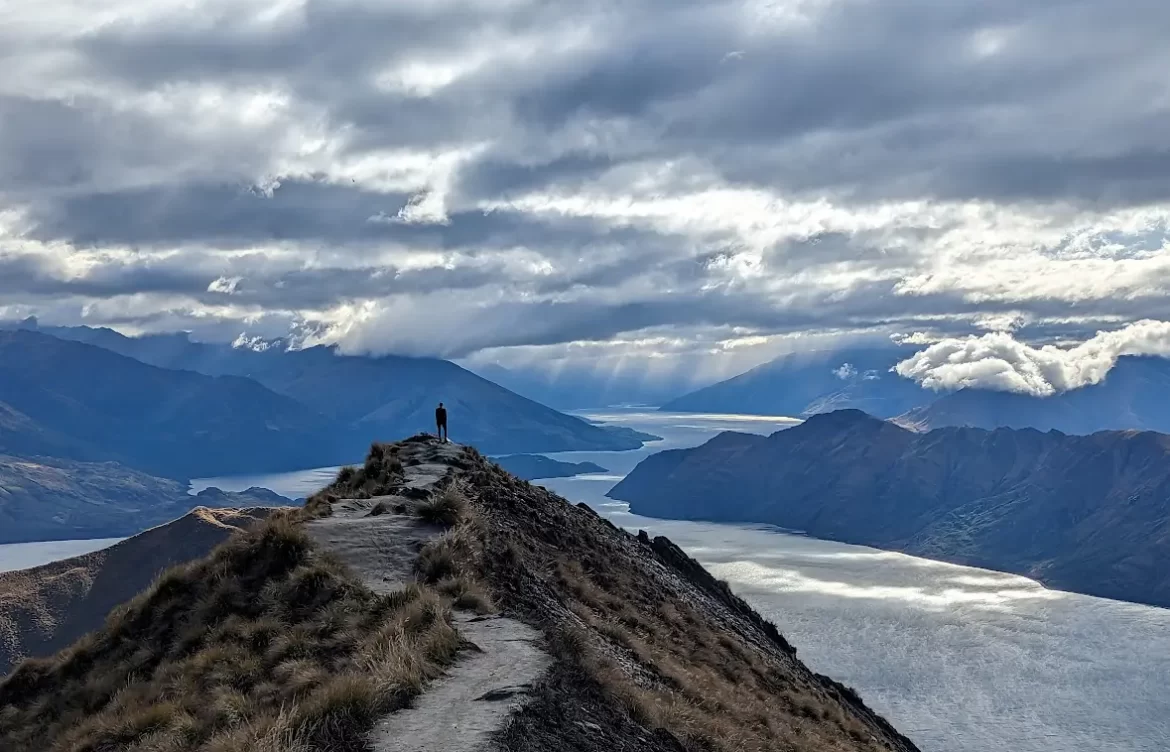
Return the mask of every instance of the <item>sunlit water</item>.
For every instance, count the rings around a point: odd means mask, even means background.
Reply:
[[[619,525],[669,536],[731,585],[783,631],[811,667],[857,688],[866,701],[928,752],[1161,752],[1170,748],[1170,611],[1048,590],[1025,578],[781,533],[771,528],[656,520],[637,517],[603,495],[644,457],[662,449],[699,444],[722,429],[766,433],[791,425],[792,421],[735,416],[709,416],[613,411],[588,416],[659,434],[666,439],[634,452],[581,452],[550,455],[570,461],[595,461],[610,473],[539,482],[574,502],[585,501]],[[280,475],[207,480],[193,490],[213,484],[230,491],[257,484],[296,498],[314,492],[333,476],[335,467]]]
[[[0,572],[12,571],[34,567],[55,561],[80,555],[108,547],[122,540],[121,538],[107,538],[103,539],[79,540],[9,544],[0,545]]]

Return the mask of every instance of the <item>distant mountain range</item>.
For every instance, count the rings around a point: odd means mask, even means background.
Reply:
[[[174,477],[270,471],[353,461],[375,439],[433,430],[433,410],[440,400],[447,405],[453,438],[492,453],[635,449],[644,437],[566,415],[513,393],[447,361],[429,358],[344,356],[325,346],[293,351],[275,347],[262,351],[192,341],[184,334],[129,338],[107,328],[38,328],[34,331],[0,331],[8,367],[0,379],[0,428],[11,437],[0,445],[12,453],[18,434],[28,451],[82,459],[116,459],[132,466]],[[62,421],[75,407],[81,410],[82,422]],[[31,362],[50,378],[43,383],[28,367]],[[110,434],[114,445],[94,448]],[[207,448],[176,445],[206,442]],[[124,451],[124,444],[137,445],[134,452]]]
[[[251,379],[159,368],[102,348],[30,331],[0,331],[0,451],[10,454],[51,456],[84,461],[114,461],[153,474],[172,478],[275,471],[339,463],[361,454],[363,443],[354,431],[293,399],[273,392]]]
[[[876,347],[805,352],[776,359],[735,377],[687,394],[664,404],[660,409],[667,411],[755,414],[799,417],[846,408],[857,408],[882,417],[892,417],[932,401],[937,395],[922,389],[915,383],[889,371],[896,363],[914,354],[914,347],[884,346]]]
[[[618,426],[601,425],[564,414],[519,396],[449,362],[435,359],[346,357],[324,346],[295,352],[276,347],[263,351],[192,342],[184,334],[131,338],[105,328],[41,328],[30,322],[20,327],[0,329],[0,542],[127,535],[181,515],[200,501],[187,495],[184,481],[198,477],[275,472],[350,463],[363,456],[372,441],[433,430],[434,407],[442,400],[448,408],[453,438],[493,453],[636,449],[655,437]]]
[[[1170,433],[1170,360],[1158,357],[1122,356],[1102,383],[1042,398],[1023,394],[967,389],[943,395],[929,404],[911,410],[898,418],[898,422],[908,427],[927,429],[948,426],[1035,428],[1043,431],[1054,430],[1072,434],[1088,434],[1099,431],[1133,429]]]
[[[851,409],[810,417],[802,424],[767,437],[727,433],[695,449],[667,451],[650,456],[611,491],[610,497],[630,502],[634,513],[657,517],[774,524],[825,539],[875,546],[942,560],[1024,574],[1061,589],[1170,607],[1170,437],[1152,432],[1104,432],[1082,437],[1034,430],[946,428],[919,434]]]
[[[737,413],[801,417],[844,409],[858,409],[881,418],[896,418],[900,425],[920,430],[948,426],[1036,428],[1085,435],[1099,431],[1132,429],[1170,432],[1170,359],[1145,356],[1122,356],[1102,383],[1046,397],[970,388],[943,394],[920,388],[916,383],[891,372],[893,365],[915,353],[916,347],[890,346],[805,353],[774,360],[738,376],[691,393],[662,405],[662,411]]]

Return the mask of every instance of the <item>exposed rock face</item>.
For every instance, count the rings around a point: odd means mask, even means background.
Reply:
[[[20,658],[47,656],[71,644],[83,635],[100,627],[111,609],[145,589],[159,573],[173,565],[202,557],[234,532],[267,516],[267,508],[233,509],[211,509],[199,507],[177,520],[146,531],[106,549],[25,570],[0,573],[0,675],[5,674]]]
[[[635,513],[667,518],[768,523],[827,539],[875,546],[949,561],[1024,574],[1056,587],[1107,597],[1170,607],[1170,453],[1170,437],[1157,433],[1105,432],[1083,437],[1031,430],[948,428],[918,434],[854,410],[814,416],[803,424],[768,437],[722,434],[701,447],[651,455],[609,493],[613,498],[629,501]]]

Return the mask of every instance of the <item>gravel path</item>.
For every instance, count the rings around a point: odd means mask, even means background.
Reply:
[[[549,658],[536,645],[540,633],[521,623],[504,617],[479,617],[461,613],[455,618],[460,635],[478,647],[479,651],[467,651],[446,675],[432,685],[416,701],[413,707],[386,717],[375,728],[371,740],[376,752],[474,752],[491,749],[491,735],[505,724],[510,712],[526,700],[532,684],[549,666]]]
[[[370,735],[375,752],[479,752],[492,749],[491,736],[505,725],[511,712],[526,702],[532,683],[550,666],[550,659],[538,646],[540,634],[525,624],[500,616],[480,616],[467,612],[456,612],[453,620],[461,636],[475,647],[463,651],[455,664],[416,699],[413,706],[382,718]],[[334,504],[334,515],[308,524],[310,534],[321,548],[338,556],[374,591],[385,594],[397,590],[413,580],[413,564],[420,549],[443,529],[423,523],[411,514],[393,510],[411,507],[414,501],[403,496],[386,496],[363,500],[342,500]],[[453,444],[415,444],[400,448],[404,461],[415,457],[423,462],[406,466],[406,493],[434,490],[462,448]]]

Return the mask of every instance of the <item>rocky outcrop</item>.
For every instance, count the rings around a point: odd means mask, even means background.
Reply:
[[[1170,572],[1163,564],[1170,556],[1170,436],[1147,432],[1104,432],[1084,437],[1032,430],[947,428],[919,434],[853,410],[810,417],[804,424],[766,437],[724,434],[700,447],[652,455],[609,492],[611,497],[630,502],[634,513],[666,518],[769,523],[822,538],[879,547],[959,563],[1027,575],[1055,587],[1116,599],[1170,606]]]

